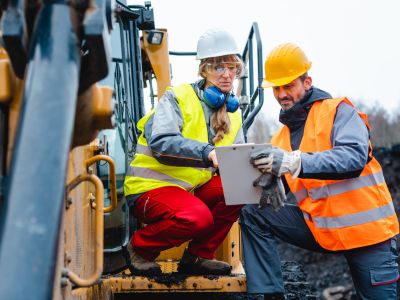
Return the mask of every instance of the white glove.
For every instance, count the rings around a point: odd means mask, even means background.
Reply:
[[[297,177],[301,170],[301,151],[297,150],[292,152],[288,152],[276,147],[259,150],[261,149],[255,149],[251,154],[251,163],[256,167],[263,173],[271,173],[278,177],[284,174],[290,173],[294,179]]]

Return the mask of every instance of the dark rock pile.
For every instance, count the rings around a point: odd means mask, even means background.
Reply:
[[[344,257],[340,255],[315,253],[282,243],[279,247],[282,260],[290,260],[298,262],[302,265],[304,270],[307,275],[307,281],[311,284],[311,289],[318,299],[324,299],[323,294],[324,290],[331,288],[328,292],[333,290],[340,285],[343,291],[342,296],[334,299],[356,299],[354,289],[352,283],[350,272]],[[374,150],[374,155],[382,166],[385,178],[392,196],[397,215],[400,216],[400,145],[396,145],[391,148],[380,148]],[[398,250],[400,244],[398,240]]]

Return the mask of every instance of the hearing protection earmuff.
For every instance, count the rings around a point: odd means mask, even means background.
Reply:
[[[203,97],[204,102],[209,106],[214,109],[218,109],[223,106],[224,102],[226,105],[227,111],[232,113],[236,111],[238,109],[239,105],[239,101],[237,97],[232,93],[228,93],[226,94],[220,91],[217,87],[214,86],[207,88],[204,90]]]

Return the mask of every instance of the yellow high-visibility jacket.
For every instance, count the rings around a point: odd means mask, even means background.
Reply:
[[[125,195],[129,195],[143,193],[156,188],[167,186],[176,186],[184,189],[190,191],[210,180],[213,175],[212,168],[201,168],[172,166],[163,164],[153,157],[151,150],[148,146],[144,133],[144,127],[147,121],[154,112],[154,110],[141,119],[138,123],[137,127],[142,132],[139,138],[135,156],[126,175],[124,185],[124,191]],[[208,143],[208,131],[202,106],[195,91],[190,84],[184,84],[179,86],[171,88],[176,96],[183,120],[183,124],[182,133],[183,137],[205,143]],[[215,146],[231,145],[235,140],[237,134],[241,127],[241,115],[239,110],[234,113],[228,113],[231,122],[230,131]]]

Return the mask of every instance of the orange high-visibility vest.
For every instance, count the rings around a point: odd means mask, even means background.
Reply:
[[[385,182],[381,166],[372,155],[370,146],[370,154],[371,159],[365,166],[359,177],[342,180],[327,180],[292,178],[290,174],[285,176],[290,189],[295,196],[306,222],[317,242],[324,248],[332,251],[351,249],[375,244],[386,240],[399,233],[399,226],[390,193]],[[305,125],[303,137],[299,149],[303,152],[320,152],[332,149],[330,138],[338,105],[344,101],[354,107],[352,103],[346,98],[331,99],[315,102],[310,111]],[[288,151],[292,151],[290,141],[290,132],[288,126],[283,126],[272,138],[272,144]],[[365,114],[358,112],[361,117],[369,129],[368,121]]]

